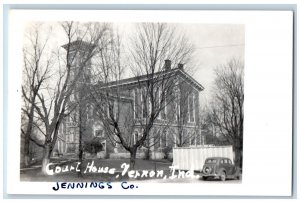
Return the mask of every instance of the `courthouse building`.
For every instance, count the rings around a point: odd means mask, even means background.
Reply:
[[[85,143],[94,140],[101,143],[102,147],[102,151],[97,154],[100,158],[122,158],[129,157],[129,153],[119,144],[106,126],[103,121],[105,112],[108,119],[111,110],[117,119],[120,127],[124,130],[128,142],[135,143],[140,137],[143,131],[143,124],[147,118],[150,106],[149,102],[143,97],[143,84],[147,84],[150,75],[142,75],[116,81],[105,82],[92,82],[92,64],[90,60],[85,63],[84,69],[76,83],[76,87],[74,93],[70,96],[69,103],[69,109],[64,120],[59,129],[59,133],[53,156],[78,156],[79,142]],[[184,147],[204,144],[204,140],[201,135],[200,126],[200,110],[199,95],[204,88],[190,75],[184,69],[183,64],[178,64],[171,68],[172,61],[165,60],[164,69],[156,73],[157,78],[168,78],[172,85],[168,94],[164,94],[163,90],[157,90],[157,97],[159,99],[165,95],[164,103],[151,129],[149,138],[145,142],[145,144],[138,149],[137,156],[141,158],[146,157],[146,152],[150,153],[150,158],[155,159],[159,159],[166,158],[166,153],[170,153],[173,147]],[[78,74],[78,64],[82,55],[78,52],[73,51],[77,58],[73,63],[71,76],[73,77]],[[107,93],[108,89],[110,93],[101,103],[101,98],[95,99],[101,92]],[[84,43],[81,41],[76,41],[72,43],[75,51],[78,45]],[[107,107],[108,99],[113,108]],[[99,116],[100,111],[103,115]]]

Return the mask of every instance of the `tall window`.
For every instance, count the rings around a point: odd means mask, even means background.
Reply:
[[[156,105],[158,109],[162,106],[160,105],[161,103],[161,90],[158,90],[158,96],[157,101],[157,105]],[[161,113],[160,111],[157,118],[160,119],[161,117]]]
[[[77,120],[77,114],[76,110],[74,111],[73,111],[71,119],[71,122],[75,122],[76,124]]]
[[[74,134],[72,133],[70,134],[69,135],[69,142],[74,142]]]
[[[179,120],[180,116],[180,95],[178,91],[179,90],[175,90],[175,95],[174,104],[175,102],[174,117],[175,121]]]
[[[155,148],[159,148],[161,143],[159,142],[161,142],[160,137],[160,132],[159,128],[154,128],[153,131],[153,135],[152,133],[153,138],[152,138],[154,145]]]
[[[107,111],[108,117],[109,119],[112,114],[114,119],[118,118],[117,117],[118,111],[118,105],[117,101],[110,101],[108,105]]]
[[[134,103],[133,107],[134,113],[134,118],[137,119],[141,118],[141,109],[143,108],[141,108],[143,105],[142,100],[143,102],[142,97],[142,92],[139,90],[137,89],[133,91],[134,95]]]
[[[161,134],[161,147],[166,147],[167,145],[167,133],[165,132]]]
[[[58,140],[58,149],[60,153],[64,153],[64,144],[62,140]]]
[[[60,147],[61,149],[61,141],[59,139],[57,142],[57,146],[58,152],[61,152]]]
[[[143,96],[143,92],[141,92],[141,102],[142,112],[142,116],[143,118],[147,118],[147,98],[144,94]]]
[[[114,117],[116,120],[118,115],[119,117],[119,109],[118,102],[116,101],[114,101],[113,104]]]
[[[159,107],[160,111],[159,116],[160,119],[165,120],[166,118],[166,111],[167,105],[166,105],[167,103],[165,94],[160,90],[159,91],[159,99],[158,97]]]
[[[134,144],[138,141],[139,135],[138,137],[138,132],[135,132],[134,135]]]
[[[137,95],[135,90],[133,90],[133,99],[134,97],[133,106],[133,114],[135,120],[137,117],[137,107],[136,109],[137,101]]]
[[[194,102],[195,98],[194,94],[192,94],[188,96],[188,110],[189,118],[189,122],[195,122],[195,104]]]
[[[148,114],[150,114],[152,110],[152,105],[150,97],[148,99]]]
[[[105,140],[101,142],[102,147],[102,151],[106,152],[106,140]]]
[[[70,96],[70,101],[73,102],[75,101],[75,98],[73,92]]]
[[[90,106],[88,105],[87,104],[85,113],[86,115],[86,119],[89,120],[90,118],[89,112],[90,110]]]
[[[88,104],[86,109],[86,113],[87,119],[88,120],[93,118],[93,106],[89,104]]]
[[[104,137],[104,135],[105,131],[104,133],[103,123],[99,121],[95,121],[93,127],[94,136],[97,137]]]
[[[64,123],[61,123],[59,127],[59,134],[62,135],[64,131],[63,132],[64,128]]]

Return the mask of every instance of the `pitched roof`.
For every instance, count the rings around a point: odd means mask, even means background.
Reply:
[[[194,87],[200,91],[204,90],[204,87],[192,77],[181,68],[175,68],[165,71],[161,71],[154,74],[153,76],[154,78],[156,76],[161,77],[165,75],[170,75],[171,78],[172,75],[178,75],[190,82]],[[106,88],[122,86],[130,86],[135,85],[141,82],[143,82],[149,80],[148,75],[146,74],[144,75],[138,76],[120,80],[116,81],[114,81],[103,84],[100,83],[99,85],[101,85],[101,88]]]
[[[78,39],[76,40],[66,44],[62,45],[63,48],[67,50],[69,45],[71,49],[75,49],[79,47],[80,49],[87,48],[91,48],[92,46],[96,46],[92,44],[84,41],[80,39]]]

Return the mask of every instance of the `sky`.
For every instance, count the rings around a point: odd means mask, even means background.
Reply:
[[[219,66],[227,63],[230,59],[235,58],[242,60],[244,60],[245,44],[245,26],[237,24],[196,24],[183,23],[179,24],[174,24],[180,33],[184,33],[190,42],[194,45],[195,51],[193,55],[193,67],[187,67],[187,69],[192,69],[191,75],[196,80],[205,88],[200,95],[200,103],[209,103],[212,95],[212,87],[214,79],[214,69]],[[66,41],[65,35],[57,22],[49,22],[45,23],[43,22],[45,32],[49,33],[48,25],[52,27],[50,44],[54,47],[58,47],[64,44]],[[121,35],[122,40],[125,45],[128,40],[129,36],[134,33],[134,23],[114,23],[114,27],[118,30]],[[33,24],[29,23],[28,22],[27,29]]]
[[[228,62],[232,58],[236,58],[244,61],[245,36],[244,27],[243,25],[234,25],[200,24],[184,24],[183,28],[189,31],[185,33],[191,40],[195,45],[195,49],[196,66],[195,71],[192,76],[205,88],[201,95],[202,102],[209,102],[211,96],[212,88],[214,77],[214,69],[219,66]]]
[[[245,44],[245,26],[238,24],[194,24],[184,23],[182,24],[176,24],[177,30],[184,33],[185,35],[195,47],[195,51],[193,59],[195,67],[191,68],[193,70],[192,75],[205,89],[200,95],[200,102],[205,103],[210,102],[212,94],[212,87],[214,79],[214,69],[219,66],[227,63],[230,59],[235,58],[239,59],[243,61],[244,60]],[[130,30],[134,30],[131,24],[116,24],[121,33],[123,33],[123,38],[130,34]]]

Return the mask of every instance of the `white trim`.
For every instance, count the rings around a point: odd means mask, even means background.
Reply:
[[[192,77],[190,75],[183,71],[179,69],[178,71],[180,72],[185,76],[193,83],[196,85],[194,86],[195,85],[191,85],[194,89],[198,91],[203,91],[204,89],[204,87]],[[199,86],[199,89],[201,90],[199,90],[196,88],[195,87],[195,86]]]
[[[188,99],[187,106],[188,107],[187,110],[188,118],[188,122],[190,122],[190,95],[188,95]]]
[[[194,124],[196,122],[195,111],[195,93],[193,93],[192,96],[192,100],[193,104],[192,102],[193,110],[193,111],[192,114],[193,112],[193,116],[194,122],[193,120]]]
[[[175,101],[175,108],[174,121],[178,121],[178,105],[176,99]]]
[[[164,110],[165,119],[162,120],[167,120],[167,97],[165,94],[164,98],[165,96],[164,101],[164,106],[163,110]]]
[[[110,118],[110,114],[109,109],[110,104],[108,100],[106,108],[107,110],[107,118]]]
[[[135,91],[137,90],[133,89],[133,118],[136,119],[137,118],[136,113],[136,95]]]
[[[152,111],[152,106],[151,99],[152,98],[148,97],[148,107],[147,105],[148,112],[148,114],[149,116]]]

